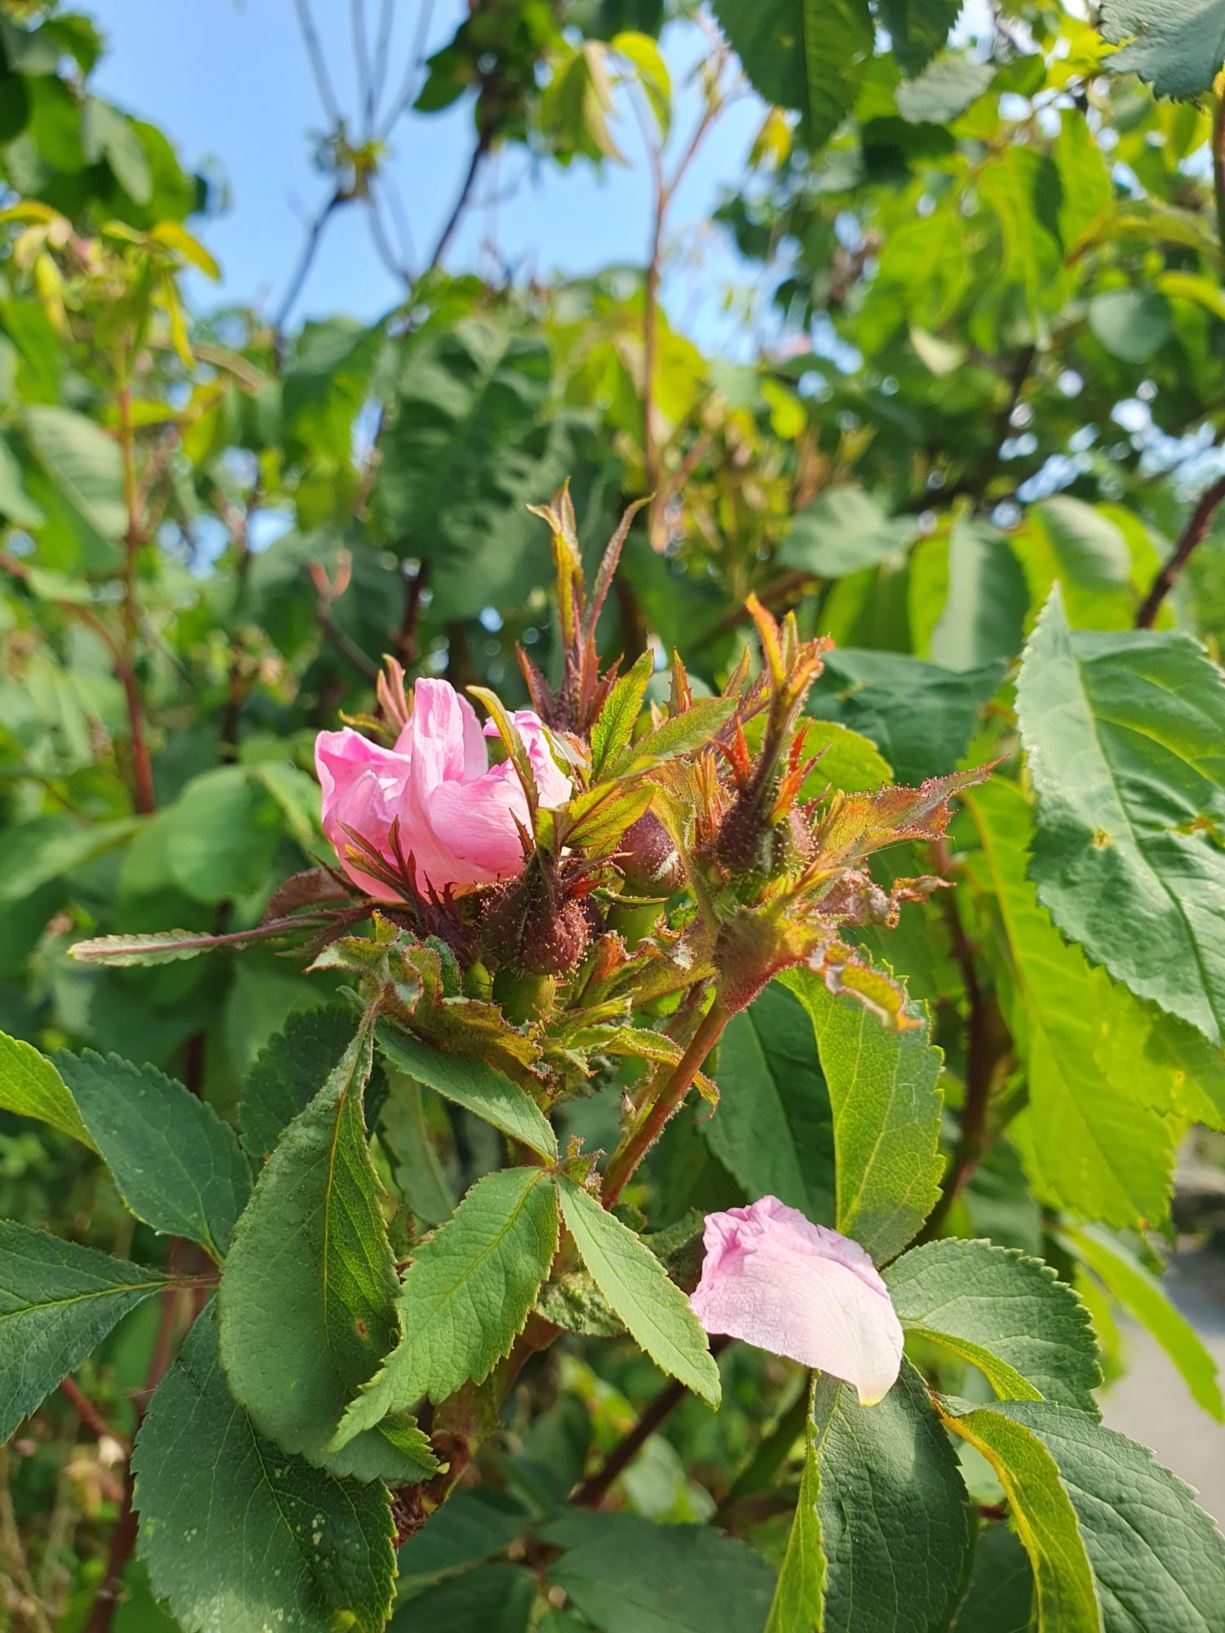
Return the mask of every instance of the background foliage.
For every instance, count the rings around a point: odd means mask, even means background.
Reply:
[[[101,39],[85,15],[9,0],[0,12],[0,824],[0,1390],[6,1614],[29,1628],[189,1628],[383,1626],[447,1629],[915,1629],[1205,1628],[1221,1603],[1220,1544],[1173,1477],[1094,1420],[1094,1338],[1116,1368],[1115,1309],[1147,1322],[1207,1412],[1224,1415],[1213,1366],[1156,1281],[1178,1146],[1191,1125],[1225,1126],[1223,895],[1225,504],[1225,123],[1211,85],[1223,58],[1220,6],[1108,0],[1099,10],[1008,0],[970,46],[949,0],[717,0],[711,9],[629,0],[481,4],[407,83],[416,109],[471,111],[470,165],[452,213],[380,322],[294,320],[315,243],[340,211],[366,211],[382,254],[393,103],[368,62],[364,109],[340,110],[318,59],[327,132],[315,156],[332,189],[275,314],[183,304],[185,269],[209,275],[210,189],[159,130],[90,92]],[[883,881],[934,869],[951,887],[863,943],[904,982],[924,1026],[898,1037],[793,973],[731,1022],[717,1060],[719,1110],[682,1111],[638,1177],[631,1230],[569,1182],[502,1163],[498,1127],[552,1158],[555,1134],[517,1098],[353,1036],[338,970],[313,973],[261,945],[142,968],[72,962],[74,941],[171,929],[233,936],[286,907],[275,887],[321,854],[313,734],[371,708],[378,657],[525,703],[514,643],[550,673],[559,655],[548,531],[528,510],[569,478],[590,563],[628,502],[644,498],[600,632],[605,652],[682,654],[698,694],[720,689],[750,640],[747,594],[837,643],[809,703],[822,783],[863,791],[999,759],[995,780],[969,793],[949,839],[888,853]],[[648,1340],[672,1226],[767,1191],[858,1238],[889,1268],[915,1363],[879,1409],[738,1345],[723,1354],[720,1415],[678,1391],[625,1470],[604,1461],[658,1391],[657,1369],[620,1332],[701,1396],[714,1366],[686,1329]],[[442,1400],[498,1362],[533,1305],[564,1222],[595,1281],[571,1277],[569,1336],[518,1385],[480,1474],[393,1554],[386,1494],[432,1466],[420,1432],[366,1424],[341,1447],[320,1440],[395,1337],[395,1262],[442,1225],[404,1283],[454,1329],[405,1356],[401,1394]],[[448,251],[491,155],[517,145],[545,166],[645,165],[654,189],[645,260],[553,283],[447,273]],[[758,138],[716,218],[749,272],[738,358],[706,354],[660,303],[676,188],[728,104],[751,90],[763,100]],[[290,1259],[270,1301],[256,1217],[307,1209],[324,1110],[348,1143],[359,1205],[366,1170],[395,1198],[386,1257],[357,1278],[366,1339],[318,1330],[309,1254]],[[444,1273],[447,1252],[475,1259],[487,1211],[525,1219],[503,1332],[464,1331]],[[704,30],[695,124],[679,128],[660,30]],[[560,1119],[592,1149],[614,1146],[624,1062]],[[312,1356],[313,1428],[284,1389],[286,1336]],[[1189,1525],[1200,1552],[1172,1597],[1158,1569]],[[135,1554],[128,1442],[143,1417],[135,1465],[146,1521]],[[233,1239],[221,1333],[206,1297]],[[1002,1312],[1027,1299],[1022,1338]]]

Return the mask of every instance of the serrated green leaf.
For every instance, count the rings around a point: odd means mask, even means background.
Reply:
[[[692,751],[708,743],[735,711],[735,699],[712,697],[696,699],[684,713],[669,718],[628,745],[611,766],[609,775],[624,776],[637,774],[678,755]]]
[[[898,1381],[878,1405],[862,1409],[849,1387],[825,1375],[815,1375],[807,1453],[816,1469],[804,1476],[810,1495],[815,1485],[815,1506],[795,1518],[803,1537],[793,1532],[769,1633],[925,1633],[946,1626],[968,1572],[970,1535],[967,1499],[955,1458],[919,1374],[905,1361]],[[819,1596],[823,1614],[816,1619],[786,1619],[793,1610],[808,1618]],[[800,1581],[801,1561],[811,1574]]]
[[[1081,1629],[1124,1633],[1214,1633],[1225,1598],[1225,1538],[1195,1502],[1189,1487],[1155,1461],[1149,1451],[1081,1413],[1045,1402],[1005,1402],[992,1409],[951,1408],[945,1416],[949,1426],[985,1451],[1010,1496],[1016,1524],[1035,1568],[1040,1633],[1081,1633]]]
[[[1161,1284],[1119,1240],[1091,1227],[1080,1228],[1066,1227],[1062,1233],[1070,1250],[1104,1286],[1109,1294],[1146,1328],[1179,1371],[1197,1403],[1219,1421],[1225,1420],[1225,1411],[1216,1362],[1193,1327],[1170,1300]]]
[[[90,419],[65,407],[39,404],[27,407],[24,431],[39,462],[58,493],[102,546],[114,546],[126,530],[128,518],[122,490],[121,460],[117,443]]]
[[[986,1242],[949,1239],[922,1244],[898,1258],[884,1275],[903,1328],[953,1351],[980,1369],[1001,1398],[1041,1398],[1096,1413],[1092,1390],[1102,1381],[1090,1316],[1073,1289],[1058,1280],[1049,1265],[1016,1251]]]
[[[187,1238],[204,1246],[217,1262],[225,1256],[235,1224],[250,1194],[249,1174],[234,1134],[211,1107],[152,1066],[138,1066],[113,1054],[105,1057],[91,1050],[79,1054],[57,1053],[54,1063],[75,1101],[93,1145],[104,1160],[128,1209],[158,1233]]]
[[[1018,686],[1018,714],[1037,797],[1037,827],[1031,869],[1041,900],[1065,933],[1132,990],[1191,1023],[1218,1044],[1225,1028],[1225,756],[1225,678],[1200,647],[1185,636],[1144,632],[1071,635],[1057,593],[1044,610],[1025,654]]]
[[[962,57],[948,57],[932,63],[915,79],[899,88],[897,95],[898,111],[907,122],[947,124],[960,115],[987,90],[996,75],[993,63],[979,63]]]
[[[1151,82],[1157,95],[1180,98],[1196,96],[1209,90],[1225,58],[1225,16],[1218,0],[1102,0],[1098,24],[1105,40],[1123,48],[1106,56],[1105,65],[1112,74],[1132,72]]]
[[[565,1591],[572,1605],[603,1633],[754,1633],[763,1626],[770,1600],[772,1576],[766,1563],[743,1543],[700,1525],[657,1525],[629,1513],[598,1514],[572,1510],[543,1530],[543,1539],[565,1550],[549,1571],[550,1579]]]
[[[581,1187],[563,1177],[558,1181],[564,1218],[584,1264],[602,1295],[642,1348],[664,1370],[713,1405],[720,1401],[720,1379],[703,1331],[686,1298],[638,1236],[607,1211]]]
[[[715,0],[714,14],[755,90],[769,103],[801,112],[807,145],[815,149],[825,144],[851,109],[873,55],[874,35],[868,0]]]
[[[248,1414],[232,1399],[219,1361],[215,1315],[211,1307],[200,1316],[150,1404],[134,1447],[135,1505],[140,1515],[138,1545],[155,1592],[167,1602],[186,1633],[266,1633],[272,1626],[300,1633],[381,1633],[391,1609],[395,1571],[391,1514],[384,1487],[339,1480],[282,1450],[260,1435]]]
[[[475,1057],[443,1052],[386,1020],[377,1027],[377,1046],[389,1063],[546,1158],[554,1161],[558,1155],[555,1132],[528,1092]]]
[[[435,1585],[405,1604],[390,1623],[388,1633],[416,1633],[423,1628],[432,1633],[530,1633],[537,1596],[537,1584],[533,1573],[523,1564],[498,1563],[486,1565]]]
[[[173,1284],[168,1278],[147,1268],[117,1260],[94,1249],[63,1240],[11,1220],[0,1220],[0,1444],[9,1438],[19,1423],[89,1354],[122,1317],[151,1294]]]
[[[937,1199],[942,1167],[938,1146],[941,1114],[940,1075],[943,1056],[929,1041],[929,1028],[916,1009],[912,1017],[920,1023],[900,1032],[886,1028],[859,1004],[830,994],[818,976],[800,968],[785,975],[781,983],[799,999],[812,1021],[833,1115],[836,1168],[836,1229],[860,1242],[878,1261],[892,1258],[913,1238]]]
[[[76,942],[70,949],[71,956],[79,962],[120,967],[153,966],[193,958],[215,946],[218,939],[212,935],[186,930],[170,930],[133,935],[110,935]]]
[[[398,1301],[404,1337],[348,1407],[332,1445],[337,1450],[390,1414],[412,1409],[423,1395],[438,1403],[470,1381],[483,1382],[520,1333],[556,1252],[559,1226],[556,1194],[549,1175],[540,1168],[513,1168],[486,1175],[471,1188],[450,1220],[418,1250],[403,1278]]]
[[[751,1198],[772,1194],[818,1223],[833,1224],[835,1212],[834,1133],[831,1100],[815,1055],[812,1023],[801,1003],[778,983],[770,983],[747,1009],[732,1017],[720,1042],[717,1109],[700,1125],[710,1147]]]
[[[84,1124],[71,1093],[53,1064],[30,1044],[0,1032],[0,1109],[41,1121],[92,1149],[96,1149]]]
[[[422,1478],[437,1466],[421,1433],[395,1445],[375,1429],[350,1442],[340,1454],[328,1454],[327,1445],[352,1394],[371,1377],[398,1339],[395,1268],[379,1204],[379,1188],[366,1141],[362,1096],[372,1065],[371,1026],[364,1025],[317,1095],[290,1126],[266,1164],[238,1227],[223,1273],[219,1299],[221,1355],[231,1389],[261,1434],[339,1475],[409,1481]]]
[[[262,1164],[271,1154],[284,1130],[319,1091],[353,1039],[354,1014],[350,1005],[339,1003],[291,1013],[280,1031],[264,1046],[244,1082],[237,1114],[242,1145],[253,1163]]]
[[[1006,1007],[1009,1027],[1026,1064],[1029,1106],[1015,1131],[1030,1178],[1041,1198],[1085,1217],[1124,1227],[1163,1217],[1168,1208],[1177,1121],[1169,1085],[1156,1074],[1137,1070],[1139,1055],[1122,1062],[1110,1046],[1118,1019],[1133,1020],[1131,995],[1113,987],[1104,972],[1089,967],[1077,948],[1065,944],[1039,903],[1023,868],[1031,821],[1028,805],[1017,786],[998,780],[967,794],[966,801],[982,843],[982,852],[969,860],[974,878],[994,896],[1001,922],[1003,971],[1013,993]]]
[[[591,737],[592,780],[597,782],[603,775],[606,767],[615,761],[630,741],[635,726],[643,708],[648,683],[654,671],[654,655],[646,650],[638,659],[629,671],[618,679],[612,688],[592,728]]]
[[[955,1406],[941,1409],[945,1424],[988,1459],[1008,1498],[1013,1522],[1026,1548],[1033,1573],[1038,1633],[1102,1633],[1103,1626],[1093,1576],[1076,1511],[1061,1481],[1056,1460],[1037,1437],[996,1410],[984,1408],[960,1411]],[[1093,1420],[1082,1414],[1071,1414],[1093,1427]]]

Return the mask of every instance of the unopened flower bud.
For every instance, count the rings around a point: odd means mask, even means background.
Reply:
[[[524,876],[492,899],[482,921],[482,943],[499,965],[513,967],[539,975],[565,976],[574,969],[587,947],[592,928],[582,901],[556,897],[537,868],[531,868]]]
[[[683,863],[669,834],[659,819],[649,810],[628,828],[621,839],[616,860],[631,890],[642,894],[669,895],[681,887],[685,879]]]

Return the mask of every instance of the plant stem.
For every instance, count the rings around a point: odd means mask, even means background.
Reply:
[[[1192,554],[1205,537],[1216,511],[1225,500],[1225,476],[1210,486],[1199,498],[1173,551],[1158,573],[1137,615],[1136,628],[1151,629],[1163,602],[1184,569]]]
[[[609,1161],[603,1180],[603,1203],[606,1208],[613,1207],[642,1159],[659,1136],[667,1122],[680,1105],[705,1061],[718,1041],[730,1017],[716,998],[694,1035],[684,1054],[667,1079],[658,1096],[637,1115]]]
[[[145,735],[143,703],[135,671],[135,654],[139,628],[139,606],[136,589],[136,554],[142,539],[139,497],[135,461],[135,438],[131,410],[131,395],[127,362],[122,357],[119,364],[117,398],[123,493],[128,517],[124,542],[121,619],[123,635],[122,644],[115,651],[115,669],[125,696],[132,760],[133,800],[136,811],[144,816],[155,813],[157,806],[150,756]]]
[[[58,1387],[86,1428],[99,1438],[109,1438],[124,1446],[124,1438],[116,1432],[99,1409],[84,1392],[71,1376],[64,1378]]]
[[[577,1487],[570,1499],[571,1505],[583,1507],[600,1507],[613,1484],[633,1460],[649,1438],[690,1393],[686,1385],[677,1380],[673,1380],[644,1407],[634,1424],[608,1454],[598,1469]],[[731,1343],[730,1337],[720,1336],[713,1339],[710,1345],[710,1353],[716,1357]]]

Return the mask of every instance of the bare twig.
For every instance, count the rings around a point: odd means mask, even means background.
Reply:
[[[365,0],[350,0],[350,15],[359,93],[362,104],[363,116],[362,131],[365,138],[371,136],[374,120],[374,82],[367,27]]]
[[[332,85],[321,43],[316,29],[308,0],[295,0],[295,7],[303,40],[324,112],[333,127],[339,127],[342,122],[341,112]]]
[[[151,815],[157,808],[151,761],[145,731],[143,701],[135,672],[135,650],[140,628],[140,611],[136,585],[136,556],[143,539],[141,503],[135,463],[135,437],[131,409],[131,396],[126,364],[121,365],[117,396],[123,493],[127,515],[122,574],[122,645],[116,655],[116,672],[124,692],[132,759],[133,801],[138,814]]]
[[[1162,604],[1187,564],[1194,551],[1206,536],[1215,513],[1225,500],[1225,475],[1208,488],[1200,497],[1173,551],[1158,573],[1137,614],[1136,628],[1151,629]]]
[[[402,82],[379,129],[379,138],[385,140],[404,113],[414,101],[418,93],[418,71],[422,63],[432,18],[434,0],[421,0],[417,29]]]
[[[474,148],[453,207],[442,228],[420,277],[425,277],[440,266],[469,201],[482,163],[492,143],[492,132],[482,131]]]
[[[332,215],[350,196],[338,187],[309,222],[297,265],[273,321],[273,328],[279,336],[283,331],[289,315],[301,292],[320,244],[325,227]]]
[[[98,1438],[109,1438],[126,1447],[125,1438],[116,1432],[97,1406],[84,1392],[72,1377],[66,1377],[60,1382],[59,1389],[83,1423]]]

